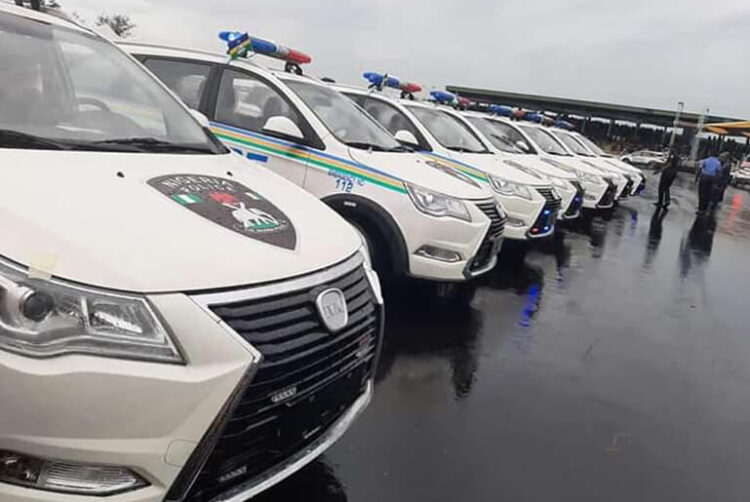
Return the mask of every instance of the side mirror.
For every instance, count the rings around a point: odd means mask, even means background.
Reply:
[[[203,128],[207,128],[210,126],[208,118],[202,113],[199,111],[194,109],[190,109],[190,112],[192,116],[196,119]]]
[[[515,146],[522,151],[528,153],[529,151],[529,149],[527,145],[524,141],[519,140],[515,142]]]
[[[281,116],[273,116],[268,119],[263,127],[262,132],[266,134],[298,142],[304,140],[304,135],[300,129],[292,120],[287,117]]]
[[[399,130],[394,134],[395,139],[401,143],[411,146],[419,147],[419,142],[412,132],[406,130]]]

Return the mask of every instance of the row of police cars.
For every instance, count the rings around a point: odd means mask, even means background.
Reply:
[[[0,499],[5,502],[109,500],[115,502],[244,501],[300,469],[336,441],[369,403],[383,332],[383,301],[378,272],[433,281],[452,293],[494,267],[503,239],[530,240],[552,235],[559,220],[576,219],[582,209],[606,208],[637,193],[644,180],[639,171],[613,159],[576,132],[509,120],[503,107],[487,113],[457,111],[454,96],[436,90],[429,100],[414,99],[420,87],[387,75],[368,73],[363,87],[343,86],[301,74],[309,55],[244,33],[221,33],[228,54],[137,44],[116,45],[75,21],[0,3],[0,402]],[[246,58],[256,53],[283,60],[285,70],[275,71]]]

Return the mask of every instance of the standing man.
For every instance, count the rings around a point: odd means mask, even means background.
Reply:
[[[709,203],[711,202],[715,183],[722,167],[721,161],[716,156],[712,155],[700,161],[700,168],[696,176],[696,183],[698,183],[699,205],[697,214],[704,214],[708,209]]]
[[[725,151],[718,157],[722,164],[721,170],[716,180],[716,184],[714,189],[713,208],[715,208],[723,202],[725,192],[731,181],[732,161],[729,152]]]
[[[671,150],[668,158],[661,172],[658,190],[658,201],[654,204],[658,207],[667,208],[671,202],[670,188],[677,175],[679,162],[679,158],[674,150]]]

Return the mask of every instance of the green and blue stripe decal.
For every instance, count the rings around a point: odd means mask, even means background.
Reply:
[[[487,183],[489,182],[485,173],[471,165],[451,158],[440,155],[430,151],[420,151],[419,154],[429,157],[433,157],[447,164],[454,169],[464,173],[469,176],[480,181]]]
[[[367,165],[343,158],[324,153],[318,150],[299,145],[246,130],[211,121],[210,129],[221,140],[245,146],[257,150],[246,154],[248,158],[262,162],[268,162],[268,154],[305,162],[309,165],[324,169],[328,169],[343,175],[353,176],[397,192],[406,193],[404,182],[399,178]]]

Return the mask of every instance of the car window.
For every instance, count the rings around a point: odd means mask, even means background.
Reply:
[[[590,157],[595,156],[590,152],[578,141],[572,136],[564,132],[560,131],[553,131],[552,133],[557,139],[561,141],[572,151],[576,154],[581,156]]]
[[[570,156],[558,139],[553,136],[552,134],[545,130],[532,126],[520,125],[520,127],[536,144],[542,151],[551,155]]]
[[[493,145],[496,148],[504,152],[518,154],[525,152],[517,147],[509,136],[509,132],[500,127],[499,123],[485,119],[484,117],[470,116],[466,119],[475,126]],[[514,133],[519,136],[521,135],[515,131],[511,130]],[[528,143],[521,138],[524,144]]]
[[[488,150],[475,134],[462,122],[454,117],[443,111],[435,108],[426,108],[422,106],[406,106],[441,145],[450,150],[471,153],[487,153]]]
[[[304,132],[303,123],[299,114],[278,91],[263,81],[247,73],[226,68],[223,72],[221,79],[215,115],[216,121],[258,133],[262,132],[266,123],[271,117],[280,116],[288,118]]]
[[[151,58],[146,60],[144,64],[150,70],[166,85],[180,97],[189,108],[198,110],[205,87],[211,68],[210,64],[170,60],[158,58]]]
[[[285,78],[285,82],[291,89],[310,109],[330,132],[340,141],[354,148],[401,152],[406,151],[386,129],[361,107],[352,100],[341,93],[329,87],[311,82]]]
[[[392,134],[394,135],[401,130],[405,130],[411,133],[418,141],[420,147],[424,149],[428,148],[427,143],[423,136],[413,123],[401,112],[395,107],[379,99],[367,97],[362,102],[363,108],[369,113]]]
[[[55,148],[163,152],[167,149],[174,154],[178,146],[185,147],[180,151],[195,153],[199,150],[216,153],[225,151],[156,80],[128,56],[112,44],[91,34],[67,28],[37,22],[0,13],[0,129],[13,133],[13,139],[5,139],[0,147],[19,147],[19,135],[24,135],[25,147]]]

